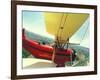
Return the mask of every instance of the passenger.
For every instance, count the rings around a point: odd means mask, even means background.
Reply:
[[[76,57],[77,54],[75,49],[71,49],[73,50],[72,57],[72,61],[74,61]]]
[[[44,45],[47,43],[43,42],[41,43]]]

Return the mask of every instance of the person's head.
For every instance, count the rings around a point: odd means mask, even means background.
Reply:
[[[43,45],[45,45],[45,42],[42,42]]]

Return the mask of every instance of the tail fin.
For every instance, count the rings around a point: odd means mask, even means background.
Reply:
[[[25,29],[23,27],[22,32],[22,38],[25,39]]]

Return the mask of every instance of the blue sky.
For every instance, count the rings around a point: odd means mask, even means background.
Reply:
[[[80,43],[80,45],[85,47],[89,47],[89,26],[90,28],[89,23],[90,22],[89,17],[80,28],[71,38],[70,40],[71,42]]]
[[[51,35],[46,32],[45,25],[44,17],[42,12],[37,12],[27,11],[23,11],[23,27],[27,30],[41,35],[48,37],[54,38],[55,37]]]
[[[45,22],[43,14],[43,12],[38,12],[28,11],[24,11],[22,12],[23,20],[23,27],[27,30],[38,34],[52,38],[54,38],[54,36],[47,33],[46,30],[45,26]],[[77,32],[71,37],[70,42],[75,43],[80,43],[80,45],[85,47],[89,47],[89,18],[88,18]],[[85,34],[85,36],[83,35]],[[84,36],[84,39],[83,37]]]

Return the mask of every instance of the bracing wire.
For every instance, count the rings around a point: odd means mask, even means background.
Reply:
[[[65,13],[63,13],[60,23],[59,28],[57,34],[58,36],[59,34],[58,43],[60,48],[63,48],[63,46],[59,41],[61,40],[62,32],[63,34],[64,25],[65,25],[68,14],[66,15],[63,25],[61,26],[62,21],[64,14]],[[67,41],[67,40],[66,39],[66,41]]]
[[[63,32],[64,26],[66,22],[68,15],[68,13],[65,18],[64,23],[62,26],[63,28],[61,32],[62,34]],[[64,48],[65,45],[68,40],[68,38],[67,38],[61,47],[62,48]],[[63,34],[59,35],[62,36],[62,35]]]
[[[85,31],[81,40],[80,41],[81,44],[82,42],[83,41],[85,36],[87,32],[89,27],[89,22],[88,24]]]
[[[66,22],[68,15],[69,14],[67,14],[64,21],[63,25],[61,26],[62,30],[61,28],[61,33],[63,33],[64,26]],[[62,34],[59,35],[62,36]]]
[[[57,35],[56,39],[58,39],[56,41],[58,42],[56,42],[58,47],[61,47],[58,36],[59,34],[62,21],[64,14],[63,12],[62,15],[59,26],[59,28],[57,32],[57,33],[56,37]]]
[[[59,33],[62,21],[64,14],[63,12],[62,15],[60,22],[59,28],[57,32],[57,36]]]

